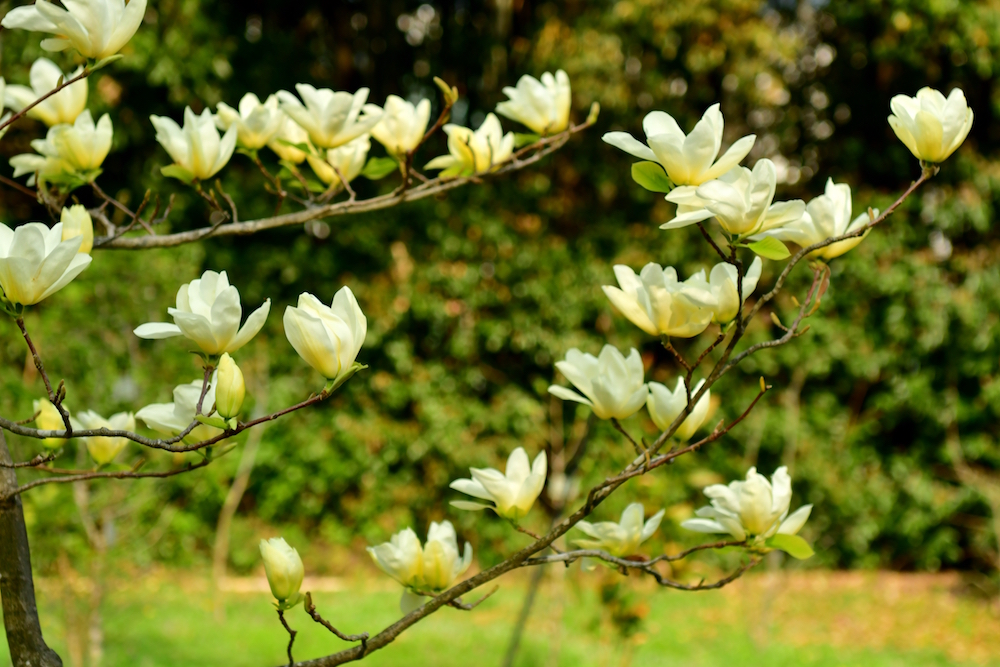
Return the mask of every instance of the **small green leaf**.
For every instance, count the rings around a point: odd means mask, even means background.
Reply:
[[[303,142],[299,143],[292,142],[284,139],[279,138],[277,140],[280,144],[296,148],[301,151],[307,154],[316,154],[313,150],[311,145]]]
[[[217,428],[225,431],[228,425],[226,421],[220,417],[207,417],[203,415],[196,415],[195,420],[203,424]]]
[[[365,165],[361,173],[362,176],[370,180],[378,180],[387,176],[398,168],[398,163],[392,157],[371,157]]]
[[[654,192],[667,193],[673,189],[673,185],[662,167],[658,163],[647,161],[633,164],[631,170],[633,180],[641,186],[646,189]]]
[[[531,133],[514,133],[514,142],[515,148],[520,148],[527,145],[532,144],[540,140],[541,137],[537,134]]]
[[[176,164],[172,164],[161,168],[161,172],[164,176],[178,179],[186,184],[190,185],[195,179],[194,175],[188,170],[181,166]]]
[[[593,125],[597,121],[600,111],[600,104],[596,101],[592,103],[592,104],[586,121],[588,125]]]
[[[779,260],[785,259],[789,257],[791,253],[781,241],[773,237],[766,237],[761,240],[748,244],[748,248],[758,255],[766,259]]]
[[[813,556],[815,552],[807,542],[801,537],[797,535],[776,534],[765,541],[765,545],[770,548],[780,550],[799,560],[807,559]]]
[[[90,71],[93,72],[103,68],[112,63],[125,57],[121,54],[115,54],[97,61],[90,69]]]

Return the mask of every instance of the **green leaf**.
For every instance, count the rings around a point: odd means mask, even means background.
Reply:
[[[284,139],[277,139],[278,143],[288,146],[296,148],[305,153],[314,155],[316,154],[313,150],[311,145],[303,142],[299,143],[292,142]]]
[[[91,73],[101,69],[114,62],[123,58],[124,56],[121,54],[115,54],[104,58],[94,64],[90,69]]]
[[[176,164],[172,164],[161,168],[161,172],[164,176],[178,179],[186,184],[190,185],[195,179],[194,175],[188,170],[181,166]]]
[[[398,168],[398,163],[392,157],[371,157],[365,165],[361,173],[362,176],[370,180],[379,180],[390,174]]]
[[[748,244],[748,248],[758,255],[766,259],[779,260],[785,259],[789,257],[791,253],[781,241],[773,237],[766,237],[761,240]]]
[[[514,145],[516,149],[536,142],[540,140],[540,135],[532,133],[514,133]]]
[[[207,417],[203,415],[196,415],[195,419],[199,422],[203,424],[217,428],[221,430],[227,430],[228,422],[220,417]]]
[[[797,535],[776,534],[765,541],[765,545],[770,548],[780,550],[799,560],[807,559],[813,556],[815,552],[807,542],[801,537]]]
[[[673,189],[673,185],[664,170],[659,164],[650,161],[633,163],[631,170],[633,180],[641,186],[646,189],[654,192],[667,193]]]

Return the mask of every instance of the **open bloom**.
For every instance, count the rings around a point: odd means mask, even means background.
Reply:
[[[348,183],[355,179],[362,171],[371,145],[368,135],[364,135],[336,148],[327,150],[325,160],[313,155],[307,155],[308,162],[316,175],[326,184],[340,183],[341,178],[337,175],[337,170]]]
[[[744,167],[736,167],[716,179],[700,185],[695,192],[704,208],[691,208],[688,193],[683,195],[687,210],[661,226],[661,229],[674,229],[694,224],[714,216],[725,231],[731,235],[752,235],[781,226],[802,218],[806,206],[801,200],[773,203],[776,184],[776,171],[773,163],[765,158],[757,161],[752,171]],[[666,196],[668,201],[674,201],[671,193]]]
[[[738,540],[743,540],[753,537],[770,537],[775,534],[796,535],[810,515],[812,505],[805,505],[790,515],[788,514],[791,496],[791,481],[786,467],[782,466],[776,470],[770,482],[753,467],[749,470],[745,481],[733,481],[728,485],[716,484],[705,488],[703,493],[711,499],[711,506],[701,508],[695,513],[699,517],[683,521],[682,527],[698,532],[711,533],[728,533]]]
[[[278,129],[267,145],[281,159],[295,164],[299,164],[306,160],[307,153],[295,145],[310,145],[309,134],[282,111],[282,119]]]
[[[506,473],[490,468],[486,469],[470,468],[471,479],[459,479],[452,482],[449,487],[474,497],[494,503],[493,505],[468,501],[452,501],[450,504],[460,509],[471,510],[493,509],[499,516],[512,520],[516,520],[526,515],[543,489],[547,471],[547,458],[544,451],[540,452],[529,467],[529,460],[524,448],[518,447],[508,457]]]
[[[14,177],[26,174],[40,174],[44,180],[63,174],[77,174],[90,180],[95,178],[112,145],[113,128],[109,115],[105,113],[95,125],[89,110],[84,110],[72,124],[60,124],[49,128],[45,139],[34,139],[31,144],[38,154],[23,154],[12,157],[9,163],[15,168]],[[34,175],[28,184],[34,183]]]
[[[605,344],[598,358],[574,348],[568,351],[565,360],[556,362],[555,366],[583,395],[561,386],[551,385],[547,390],[558,398],[574,401],[590,406],[599,419],[624,419],[638,411],[646,401],[647,388],[643,381],[644,370],[641,358],[637,350],[632,348],[627,359],[617,348]]]
[[[721,147],[724,125],[723,117],[718,104],[713,104],[689,134],[685,135],[671,115],[661,111],[652,111],[643,119],[643,128],[647,138],[648,147],[625,132],[609,132],[602,137],[604,141],[638,158],[659,163],[675,185],[699,185],[718,178],[739,164],[751,150],[755,142],[755,135],[749,135],[738,140],[720,157],[716,158]]]
[[[105,429],[120,431],[135,431],[136,427],[135,416],[131,413],[123,412],[117,413],[106,419],[94,411],[86,411],[76,414],[73,423],[74,429],[87,430]],[[106,465],[113,461],[128,443],[128,439],[124,437],[100,436],[91,436],[84,439],[92,459],[99,465]]]
[[[190,107],[186,107],[184,113],[184,124],[182,129],[172,118],[151,115],[150,119],[156,131],[156,139],[168,153],[175,164],[190,174],[192,178],[202,180],[212,177],[227,164],[235,148],[238,128],[232,124],[221,138],[210,109],[205,109],[200,115],[196,115]]]
[[[440,523],[432,522],[428,531],[426,543],[422,546],[415,532],[408,528],[393,535],[390,541],[367,549],[372,559],[380,569],[407,588],[401,601],[401,609],[404,614],[420,606],[423,600],[413,591],[436,593],[449,588],[457,578],[467,570],[472,560],[472,546],[466,541],[463,554],[459,554],[457,538],[454,528],[448,520]]]
[[[76,204],[62,209],[60,219],[62,226],[62,240],[65,241],[75,237],[81,237],[81,244],[78,250],[79,253],[88,253],[92,250],[94,235],[92,218],[84,205]]]
[[[367,320],[350,288],[344,285],[336,294],[330,307],[326,306],[312,294],[304,293],[299,296],[297,307],[287,306],[283,320],[286,336],[292,346],[303,360],[329,380],[334,381],[345,379],[355,371],[355,361],[367,334]]]
[[[515,87],[506,87],[502,90],[509,99],[498,104],[496,108],[497,113],[526,126],[536,133],[542,135],[553,134],[563,131],[568,127],[571,102],[571,90],[569,78],[565,71],[559,69],[554,76],[548,72],[543,73],[540,81],[528,75],[521,76]]]
[[[7,85],[3,97],[5,105],[18,112],[58,86],[59,82],[71,79],[82,73],[82,67],[68,75],[64,75],[60,68],[53,62],[45,58],[38,58],[32,65],[30,71],[30,87],[19,85]],[[88,95],[88,83],[85,78],[68,86],[34,106],[27,112],[28,116],[40,120],[50,127],[59,124],[72,124],[86,107]]]
[[[688,400],[683,378],[679,378],[675,389],[671,392],[665,385],[655,382],[650,382],[646,405],[654,424],[662,431],[666,431],[682,411],[687,404]],[[704,395],[698,400],[690,413],[675,431],[674,436],[682,441],[688,441],[705,421],[710,405],[710,391],[706,391]],[[705,381],[701,380],[691,391],[692,397],[701,388]]]
[[[575,539],[574,543],[584,549],[603,550],[615,557],[622,557],[636,554],[640,544],[653,535],[658,528],[664,513],[662,509],[644,523],[644,507],[639,503],[631,503],[622,513],[620,522],[609,521],[593,523],[582,520],[575,525],[592,539]]]
[[[146,0],[132,0],[126,5],[125,0],[71,0],[62,2],[66,9],[46,0],[38,0],[33,4],[12,9],[3,19],[2,26],[9,29],[23,29],[54,34],[53,38],[44,39],[41,43],[42,48],[49,51],[61,51],[71,47],[87,58],[98,60],[114,55],[129,41],[139,27],[146,10]]]
[[[392,155],[399,157],[416,148],[425,134],[430,117],[431,103],[429,99],[423,99],[416,105],[395,95],[389,95],[386,100],[383,114],[379,123],[372,128],[371,135]]]
[[[216,386],[216,407],[221,417],[228,419],[238,415],[242,407],[245,397],[245,384],[242,372],[239,367],[228,353],[223,353],[219,361]]]
[[[369,132],[382,119],[382,110],[375,105],[365,105],[370,89],[361,87],[356,93],[336,92],[329,89],[318,89],[308,84],[297,84],[295,87],[301,97],[302,101],[286,90],[277,93],[281,109],[308,133],[315,145],[323,149],[335,148]]]
[[[866,211],[852,220],[852,202],[850,186],[846,184],[835,184],[832,179],[828,179],[824,194],[813,199],[806,205],[806,212],[802,218],[783,227],[766,232],[764,236],[772,236],[783,241],[790,241],[804,248],[822,241],[861,229],[869,223],[870,219]],[[869,233],[870,229],[859,236],[837,242],[813,251],[810,256],[829,260],[844,254],[858,245]],[[874,210],[874,214],[878,216],[878,210]]]
[[[706,280],[704,269],[685,282],[698,285],[712,294],[717,302],[711,306],[714,322],[726,323],[734,319],[739,311],[741,293],[744,300],[755,291],[762,271],[762,260],[758,255],[753,261],[743,277],[741,286],[738,281],[738,269],[727,262],[721,262],[713,267]]]
[[[270,299],[265,300],[264,304],[251,314],[241,328],[240,323],[242,312],[238,290],[230,284],[225,270],[218,273],[210,270],[204,272],[201,277],[181,286],[176,296],[176,308],[168,308],[168,314],[174,318],[174,324],[156,322],[146,323],[135,329],[134,333],[142,339],[163,339],[182,335],[191,340],[206,354],[211,355],[234,352],[250,341],[261,329],[269,312]]]
[[[703,275],[697,275],[682,282],[678,280],[676,270],[672,267],[662,268],[659,264],[650,263],[643,267],[638,277],[630,267],[622,265],[614,266],[615,275],[621,287],[603,286],[603,290],[611,302],[626,318],[645,332],[655,336],[663,334],[685,338],[696,336],[705,330],[712,321],[714,310],[718,305],[718,297],[713,294]]]
[[[83,240],[81,236],[63,240],[62,223],[58,223],[50,229],[40,222],[30,222],[13,230],[0,222],[0,285],[7,300],[15,304],[26,306],[35,304],[63,288],[88,266],[92,260],[90,254],[78,252]]]
[[[33,401],[33,411],[38,415],[35,419],[35,423],[38,429],[43,430],[63,431],[66,427],[61,415],[56,407],[47,399],[37,399]],[[45,438],[42,443],[46,447],[54,449],[64,446],[67,439],[59,438]]]
[[[246,93],[239,102],[238,109],[234,109],[221,101],[217,106],[215,121],[219,129],[228,130],[231,126],[236,126],[238,143],[245,148],[253,150],[259,149],[267,145],[278,131],[285,116],[278,106],[278,98],[274,95],[270,95],[263,104],[254,93]]]
[[[496,168],[513,154],[514,136],[511,132],[504,135],[499,120],[491,112],[476,131],[454,124],[445,124],[444,130],[448,136],[449,155],[436,157],[426,165],[426,169],[443,169],[439,176],[445,178],[488,172]]]
[[[140,409],[135,416],[153,430],[173,436],[183,432],[195,419],[198,401],[201,396],[204,379],[175,387],[173,391],[173,403],[151,404]],[[191,444],[208,440],[222,433],[221,429],[203,424],[199,424],[186,437],[184,441]],[[213,377],[202,402],[202,414],[207,417],[213,416],[215,412],[210,412],[216,401],[216,381]]]
[[[971,129],[973,121],[973,112],[968,106],[963,91],[957,88],[953,89],[947,98],[937,90],[925,87],[918,91],[915,97],[900,95],[894,96],[890,103],[892,113],[887,120],[897,136],[918,159],[932,163],[944,162],[963,142]]]
[[[274,597],[281,602],[289,602],[297,600],[304,577],[304,567],[297,550],[289,546],[283,538],[271,538],[267,540],[261,540],[259,547],[264,564],[268,583]]]

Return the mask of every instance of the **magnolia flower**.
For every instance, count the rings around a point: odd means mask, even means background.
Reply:
[[[108,114],[104,114],[95,125],[89,110],[84,110],[72,125],[62,124],[49,128],[45,139],[32,140],[31,145],[39,154],[23,154],[12,157],[9,162],[15,169],[14,176],[39,173],[44,179],[67,173],[75,173],[93,180],[96,176],[95,172],[102,164],[111,148],[113,132],[112,124]],[[33,178],[27,182],[32,185]]]
[[[299,148],[288,144],[310,145],[308,133],[282,111],[282,120],[277,131],[266,145],[283,160],[296,164],[306,161],[307,153]]]
[[[297,550],[289,546],[283,538],[271,538],[267,540],[261,540],[259,547],[264,564],[269,586],[274,597],[280,602],[297,602],[304,575],[304,567]]]
[[[519,519],[527,514],[542,491],[545,481],[547,469],[547,458],[544,451],[539,453],[529,467],[529,459],[524,449],[518,446],[507,459],[506,474],[491,468],[486,469],[470,468],[471,479],[459,479],[450,483],[450,488],[480,499],[491,501],[493,505],[468,501],[451,501],[451,505],[460,509],[476,511],[486,509],[493,509],[499,516],[512,520]]]
[[[713,314],[713,321],[722,323],[726,323],[734,319],[738,314],[740,305],[740,287],[742,291],[743,301],[756,289],[762,270],[762,262],[759,256],[754,258],[742,281],[742,286],[738,281],[739,273],[737,268],[727,262],[722,262],[713,267],[707,279],[703,269],[685,282],[698,285],[703,289],[711,292],[717,303],[711,307]]]
[[[770,537],[776,534],[795,535],[808,519],[812,505],[805,505],[789,516],[788,512],[791,496],[791,481],[786,467],[782,466],[773,474],[771,483],[753,467],[747,473],[746,481],[735,481],[727,485],[717,484],[706,487],[703,492],[711,499],[711,506],[700,508],[696,513],[699,518],[690,519],[683,522],[682,527],[698,532],[711,533],[728,533],[738,540],[745,540],[751,537]]]
[[[62,227],[62,241],[77,237],[81,237],[81,244],[78,250],[79,253],[88,253],[92,250],[94,235],[92,218],[85,206],[78,204],[62,208],[60,220]]]
[[[61,415],[56,407],[47,399],[37,399],[33,401],[33,412],[38,415],[35,419],[35,423],[38,429],[43,430],[63,431],[66,427]],[[52,449],[56,449],[65,445],[67,439],[59,438],[46,438],[42,440],[44,446]]]
[[[317,89],[308,84],[296,84],[296,88],[305,104],[288,91],[281,91],[277,93],[281,109],[307,132],[316,146],[326,149],[335,148],[369,132],[382,119],[382,110],[374,105],[365,105],[369,92],[369,88],[361,88],[356,93],[336,92],[329,89]]]
[[[660,229],[673,229],[688,226],[715,216],[724,230],[731,235],[752,235],[801,219],[806,205],[800,200],[772,203],[776,185],[776,173],[774,165],[769,159],[764,158],[757,161],[752,171],[744,167],[735,167],[717,179],[705,183],[697,188],[696,195],[701,200],[703,208],[680,213],[672,220],[662,225]],[[674,201],[670,193],[666,197],[668,201]]]
[[[245,387],[244,378],[241,370],[228,353],[222,353],[219,363],[216,384],[216,404],[219,415],[226,419],[236,417],[239,413],[245,398]]]
[[[643,382],[644,370],[641,358],[637,350],[632,348],[627,359],[617,348],[605,344],[598,358],[574,348],[569,350],[564,361],[556,362],[555,366],[583,395],[561,386],[551,385],[547,391],[561,399],[573,401],[590,406],[599,419],[624,419],[638,411],[645,404],[647,388]]]
[[[650,263],[643,267],[638,277],[631,268],[623,265],[614,265],[614,272],[621,288],[603,285],[603,290],[611,302],[626,318],[645,332],[655,336],[662,334],[686,338],[696,336],[705,330],[712,321],[714,310],[720,303],[702,276],[696,275],[684,282],[678,281],[676,270],[672,267],[662,268],[659,264]]]
[[[659,163],[675,185],[699,185],[718,178],[739,164],[751,150],[755,142],[755,135],[747,135],[736,142],[716,161],[721,145],[724,126],[724,119],[717,103],[708,109],[689,135],[685,135],[671,115],[661,111],[652,111],[643,119],[643,128],[647,138],[648,147],[625,132],[609,132],[602,137],[604,141],[638,158]]]
[[[0,222],[0,284],[7,301],[24,306],[33,305],[62,289],[89,265],[92,259],[89,254],[78,252],[84,238],[78,237],[62,240],[62,223],[58,223],[50,229],[42,223],[30,222],[13,230]]]
[[[488,172],[498,167],[512,155],[514,146],[514,136],[511,132],[504,135],[499,120],[491,112],[476,131],[453,124],[445,124],[444,130],[448,136],[449,155],[436,157],[426,165],[426,169],[443,169],[439,177],[446,178]]]
[[[852,220],[852,202],[850,186],[846,184],[835,184],[832,179],[828,179],[824,194],[814,198],[806,205],[806,212],[801,219],[777,229],[766,232],[763,236],[772,236],[783,241],[790,241],[804,248],[827,239],[843,235],[864,228],[870,221],[868,213],[863,213]],[[813,251],[810,256],[829,260],[844,254],[858,245],[870,233],[868,228],[862,235],[837,242]],[[876,217],[879,213],[876,208],[873,212]]]
[[[187,172],[194,179],[204,180],[214,175],[226,165],[231,157],[237,140],[238,126],[232,124],[221,138],[210,110],[206,109],[198,116],[190,108],[186,107],[184,113],[184,124],[182,128],[171,118],[152,115],[150,119],[156,131],[156,139],[168,153],[175,164]]]
[[[362,172],[371,144],[368,135],[363,135],[337,148],[326,150],[326,160],[311,154],[306,156],[311,167],[316,175],[327,185],[340,182],[337,171],[349,182],[353,180]]]
[[[286,336],[294,349],[307,363],[329,380],[334,382],[346,380],[356,369],[355,360],[364,342],[367,332],[367,320],[350,288],[345,286],[336,293],[331,306],[326,306],[310,293],[302,293],[299,297],[297,307],[287,306],[283,320]]]
[[[683,410],[689,401],[683,378],[678,378],[678,383],[672,392],[663,384],[655,382],[649,382],[649,393],[646,398],[647,408],[654,423],[660,431],[666,431]],[[673,435],[681,441],[688,441],[705,421],[710,405],[710,391],[706,391],[677,429]],[[693,397],[704,384],[705,380],[701,380],[690,392]]]
[[[934,163],[944,162],[962,143],[971,129],[974,112],[968,107],[963,91],[957,88],[953,89],[947,99],[938,91],[925,86],[918,91],[916,97],[897,95],[892,98],[890,105],[892,112],[888,120],[896,135],[919,160]]]
[[[502,90],[509,100],[501,102],[496,107],[497,113],[526,126],[539,135],[555,134],[568,128],[571,99],[571,90],[569,78],[563,70],[558,70],[554,76],[548,72],[543,73],[540,81],[528,75],[521,76],[515,87],[506,87]]]
[[[136,427],[135,416],[131,413],[122,412],[117,413],[106,419],[94,411],[85,411],[76,415],[72,423],[74,429],[87,430],[107,429],[117,431],[135,431]],[[85,442],[92,459],[99,465],[107,465],[113,461],[127,444],[129,440],[125,437],[99,436],[90,436],[85,438]]]
[[[82,66],[70,74],[66,76],[56,64],[45,58],[39,58],[32,65],[30,71],[30,87],[18,85],[8,85],[2,97],[4,104],[15,111],[19,111],[58,86],[60,82],[75,78],[83,72]],[[72,124],[86,107],[88,95],[88,84],[86,79],[81,79],[35,105],[27,113],[28,117],[36,118],[49,126],[60,124]]]
[[[416,148],[420,143],[426,131],[430,116],[431,108],[431,100],[423,99],[416,105],[394,95],[388,95],[381,120],[371,131],[371,135],[392,155],[399,157]]]
[[[204,380],[195,380],[190,383],[177,386],[173,391],[174,402],[162,404],[151,404],[140,409],[135,416],[153,430],[173,436],[182,432],[195,421],[198,402],[201,397]],[[191,444],[211,439],[222,433],[221,429],[203,424],[199,424],[183,440]],[[202,402],[201,414],[210,418],[215,413],[211,411],[216,402],[216,381],[214,377],[210,382]]]
[[[640,544],[652,536],[658,528],[664,513],[662,509],[644,523],[644,507],[639,503],[632,503],[624,510],[618,523],[610,521],[593,523],[581,521],[575,525],[592,539],[576,539],[573,543],[584,549],[592,549],[604,551],[617,558],[636,554]]]
[[[285,116],[278,106],[278,98],[274,95],[270,95],[263,104],[254,93],[246,93],[240,101],[237,110],[222,102],[217,105],[215,122],[219,129],[226,130],[235,125],[237,131],[237,141],[243,147],[254,151],[267,145],[278,131]]]
[[[466,541],[463,553],[460,557],[455,529],[448,520],[440,523],[432,522],[428,531],[427,542],[422,546],[413,530],[408,528],[393,535],[390,542],[366,548],[372,559],[379,568],[407,588],[401,601],[401,610],[405,614],[422,605],[421,596],[414,591],[436,593],[447,589],[470,566],[472,558],[472,546]]]
[[[63,1],[66,10],[46,0],[37,0],[34,4],[13,9],[7,13],[0,25],[10,30],[18,28],[55,34],[53,38],[44,39],[41,43],[42,48],[48,51],[60,51],[73,47],[86,58],[100,60],[115,54],[129,41],[139,27],[146,10],[146,0],[132,0],[126,5],[124,0],[75,0]]]
[[[226,271],[218,273],[208,270],[201,277],[181,286],[176,296],[176,308],[168,308],[168,314],[174,318],[174,324],[154,322],[141,325],[133,331],[138,337],[148,339],[163,339],[181,335],[193,341],[205,354],[212,355],[234,352],[250,341],[261,329],[269,312],[270,299],[265,300],[264,304],[252,313],[241,328],[240,323],[242,311],[238,289],[230,285]]]

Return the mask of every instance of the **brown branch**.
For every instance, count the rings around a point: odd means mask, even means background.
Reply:
[[[54,460],[58,457],[58,452],[51,452],[47,454],[39,454],[29,461],[19,462],[8,464],[0,460],[0,468],[18,468],[37,467]]]
[[[722,259],[728,263],[729,259],[707,230],[703,222],[698,222],[697,226],[704,237],[716,252]]]
[[[23,317],[19,317],[15,320],[30,351],[35,366],[43,380],[50,401],[57,409],[63,421],[67,434],[72,434],[72,426],[68,412],[62,404],[62,400],[64,393],[62,384],[58,393],[54,391],[41,359],[26,329]]]
[[[214,367],[211,363],[206,363],[204,367],[203,384],[199,398],[196,405],[195,416],[202,415],[209,416],[203,412],[203,404],[209,388],[211,377]]]
[[[31,189],[21,184],[14,180],[0,175],[0,182],[24,194],[37,202],[38,200],[38,195],[37,191]]]
[[[70,85],[85,78],[90,75],[91,71],[88,67],[84,67],[83,71],[78,75],[62,82],[54,88],[21,109],[4,122],[0,122],[0,132],[7,128],[22,117],[33,108]]]
[[[570,551],[559,554],[532,558],[525,561],[524,565],[539,565],[560,562],[570,564],[581,558],[596,558],[618,565],[631,568],[639,568],[652,565],[658,562],[674,562],[685,558],[694,552],[747,545],[746,541],[735,541],[731,540],[704,544],[693,547],[673,555],[665,554],[650,559],[618,558],[602,550],[587,549]]]
[[[295,664],[292,651],[294,642],[298,631],[291,629],[284,616],[283,610],[279,609],[278,608],[277,613],[282,625],[288,631],[290,638],[287,648],[288,662],[289,667],[293,667]]]
[[[668,336],[665,334],[661,336],[661,342],[664,348],[672,355],[685,371],[689,372],[692,370],[692,366],[688,363],[681,353],[675,349],[670,341]]]
[[[8,494],[0,497],[0,501],[6,500],[33,488],[49,484],[62,484],[94,479],[125,479],[148,478],[165,478],[189,472],[196,469],[210,465],[211,459],[206,458],[199,462],[182,468],[166,471],[144,473],[129,471],[105,472],[92,472],[40,479],[20,486]]]
[[[370,633],[364,632],[358,634],[350,635],[344,634],[334,627],[331,623],[327,621],[317,612],[310,593],[306,591],[305,596],[304,608],[307,614],[312,617],[314,621],[324,626],[332,633],[343,641],[352,642],[360,641],[362,649],[364,649]]]

